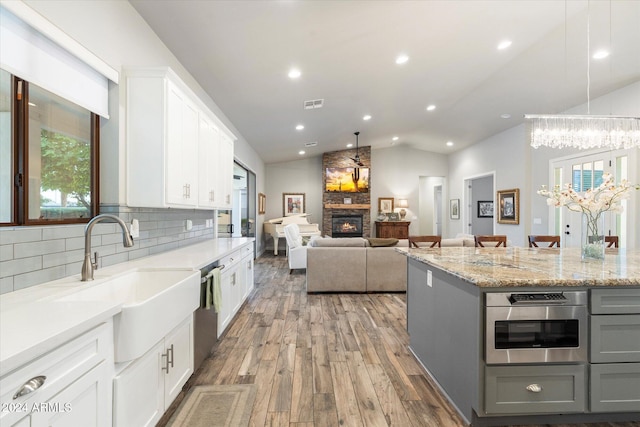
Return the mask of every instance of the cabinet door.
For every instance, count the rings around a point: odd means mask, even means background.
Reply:
[[[242,263],[236,263],[224,269],[221,275],[221,294],[222,296],[220,310],[218,314],[218,338],[220,337],[234,316],[240,294],[237,278],[238,265]]]
[[[192,106],[183,93],[172,84],[168,82],[167,89],[167,119],[166,123],[167,129],[166,154],[166,181],[165,186],[167,203],[176,205],[195,206],[197,201],[197,152],[198,130],[198,111]]]
[[[198,157],[199,164],[198,169],[199,176],[198,191],[199,196],[197,204],[201,207],[215,207],[216,193],[220,186],[217,184],[218,162],[219,136],[217,128],[204,116],[200,117],[199,137],[198,148],[199,146]],[[220,194],[216,195],[220,198]]]
[[[219,140],[220,145],[218,154],[219,156],[219,173],[217,177],[219,186],[217,191],[221,197],[216,198],[216,207],[221,208],[231,208],[232,198],[234,151],[233,142],[228,136],[221,132]]]
[[[247,298],[252,291],[254,287],[254,269],[253,254],[248,255],[244,258],[245,274],[246,272],[245,283],[243,302]]]
[[[32,412],[32,426],[61,427],[71,426],[96,427],[106,427],[111,426],[111,405],[107,404],[111,401],[111,379],[109,375],[109,365],[104,361],[83,376],[68,386],[58,394],[44,404],[44,408],[40,407],[42,412]]]
[[[116,376],[113,383],[114,395],[114,426],[121,427],[138,426],[142,427],[155,425],[164,412],[164,373],[161,368],[163,360],[161,356],[164,351],[164,341],[161,341],[142,357],[131,364],[120,374]]]
[[[591,365],[590,385],[590,394],[591,404],[590,408],[592,412],[621,412],[640,411],[640,363],[617,363],[615,364],[595,364]]]
[[[165,337],[165,353],[167,356],[163,358],[162,363],[169,363],[168,371],[164,376],[164,398],[165,408],[169,407],[193,372],[193,320],[191,315],[186,321],[175,329]]]
[[[640,314],[635,315],[591,315],[591,330],[590,361],[594,363],[629,362],[640,362]]]

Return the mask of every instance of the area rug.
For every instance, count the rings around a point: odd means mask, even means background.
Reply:
[[[242,385],[214,385],[196,386],[192,388],[169,421],[166,427],[237,427],[248,426],[256,393],[256,386],[252,384],[244,384]]]

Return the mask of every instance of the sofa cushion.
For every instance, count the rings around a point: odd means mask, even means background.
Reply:
[[[370,247],[365,249],[367,253],[366,268],[367,292],[394,292],[399,291],[406,292],[407,288],[407,257],[403,254],[397,251],[392,247]]]
[[[398,239],[394,238],[368,238],[369,246],[374,247],[381,247],[396,246],[399,241]]]
[[[307,261],[306,280],[307,292],[367,292],[367,280],[366,271],[367,263],[366,252],[365,248],[349,247],[317,248],[312,247],[307,250]]]

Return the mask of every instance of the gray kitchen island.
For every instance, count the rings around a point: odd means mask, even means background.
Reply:
[[[640,421],[640,250],[608,250],[603,261],[581,261],[579,249],[505,248],[461,248],[424,249],[397,248],[408,257],[407,322],[411,350],[461,415],[473,426],[517,424],[551,424]]]

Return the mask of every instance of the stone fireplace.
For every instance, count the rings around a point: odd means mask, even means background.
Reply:
[[[334,215],[332,217],[332,237],[363,237],[363,215]]]

